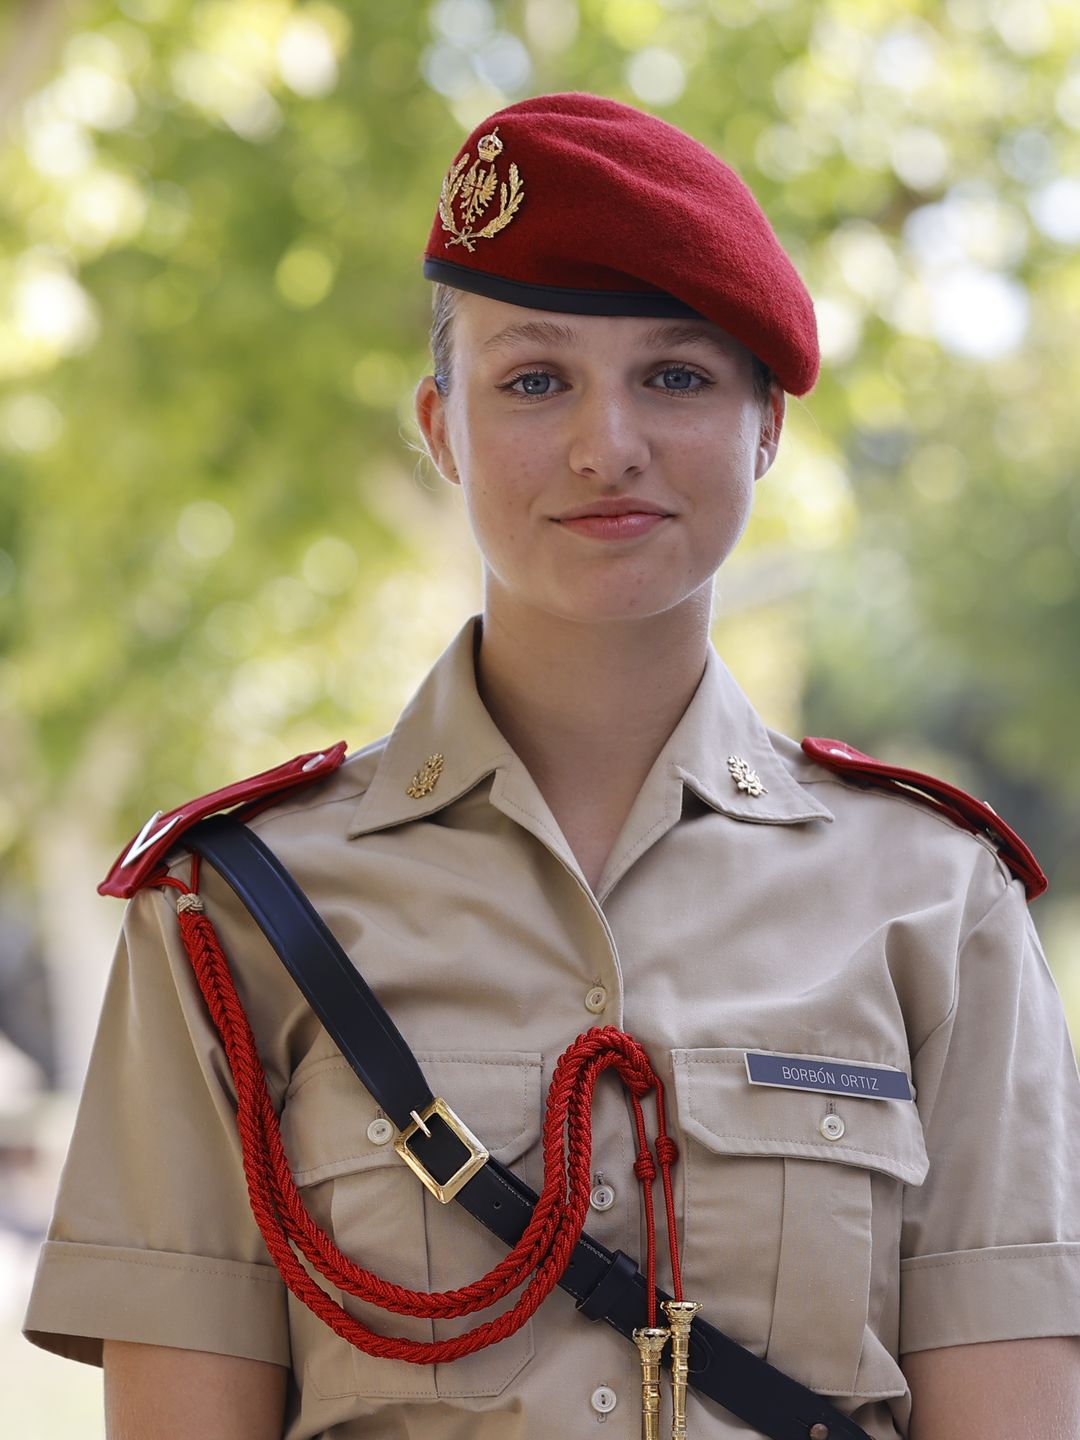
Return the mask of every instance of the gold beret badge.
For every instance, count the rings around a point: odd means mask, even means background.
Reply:
[[[477,240],[494,236],[513,220],[523,198],[524,187],[516,164],[510,163],[507,181],[500,181],[495,163],[505,148],[496,129],[481,137],[477,145],[478,157],[469,168],[470,154],[466,151],[451,168],[442,184],[439,203],[439,213],[443,228],[453,237],[446,243],[448,248],[461,244],[472,253]],[[500,209],[482,228],[475,228],[491,207],[498,190]]]

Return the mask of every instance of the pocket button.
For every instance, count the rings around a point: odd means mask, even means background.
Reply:
[[[844,1120],[837,1114],[830,1112],[822,1118],[819,1128],[821,1133],[827,1140],[836,1141],[843,1137],[846,1128]]]
[[[610,1185],[605,1183],[594,1185],[590,1195],[590,1203],[592,1208],[599,1212],[604,1212],[612,1208],[616,1199],[615,1189]]]

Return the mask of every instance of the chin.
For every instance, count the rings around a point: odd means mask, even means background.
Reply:
[[[554,618],[574,623],[604,625],[643,623],[696,608],[701,603],[711,609],[712,576],[692,592],[648,594],[639,590],[632,594],[613,594],[610,587],[600,594],[570,597],[564,594],[542,608]]]

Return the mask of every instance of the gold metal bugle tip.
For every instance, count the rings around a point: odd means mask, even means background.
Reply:
[[[702,1308],[699,1302],[670,1300],[661,1302],[661,1307],[669,1319],[672,1335],[672,1440],[686,1440],[686,1395],[688,1379],[688,1359],[690,1331],[694,1315]]]
[[[639,1350],[642,1370],[642,1440],[660,1440],[660,1365],[663,1351],[672,1332],[666,1327],[642,1327],[634,1330],[633,1339]]]
[[[661,1357],[666,1344],[672,1333],[669,1327],[641,1327],[633,1330],[633,1339],[642,1355],[656,1356],[657,1361]]]

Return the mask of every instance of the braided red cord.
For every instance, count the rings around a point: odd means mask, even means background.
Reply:
[[[178,902],[180,932],[211,1018],[223,1045],[237,1093],[237,1120],[250,1205],[269,1252],[288,1289],[336,1333],[367,1354],[422,1364],[447,1363],[510,1336],[529,1319],[558,1282],[582,1233],[589,1202],[592,1148],[591,1107],[595,1084],[604,1070],[615,1068],[631,1093],[639,1151],[634,1170],[642,1184],[646,1229],[650,1327],[655,1325],[655,1234],[652,1187],[656,1174],[639,1100],[656,1088],[657,1154],[662,1175],[676,1299],[682,1298],[670,1171],[678,1151],[666,1133],[662,1085],[639,1042],[613,1027],[596,1028],[579,1037],[559,1059],[549,1092],[543,1131],[544,1185],[524,1235],[502,1261],[480,1279],[459,1289],[431,1293],[414,1291],[385,1280],[351,1261],[307,1213],[293,1179],[255,1041],[215,931],[193,891],[174,877],[156,876],[155,881],[192,895],[191,903]],[[452,1339],[434,1342],[415,1341],[374,1332],[335,1301],[308,1275],[292,1246],[332,1285],[395,1314],[449,1319],[478,1312],[526,1285],[512,1309]]]

